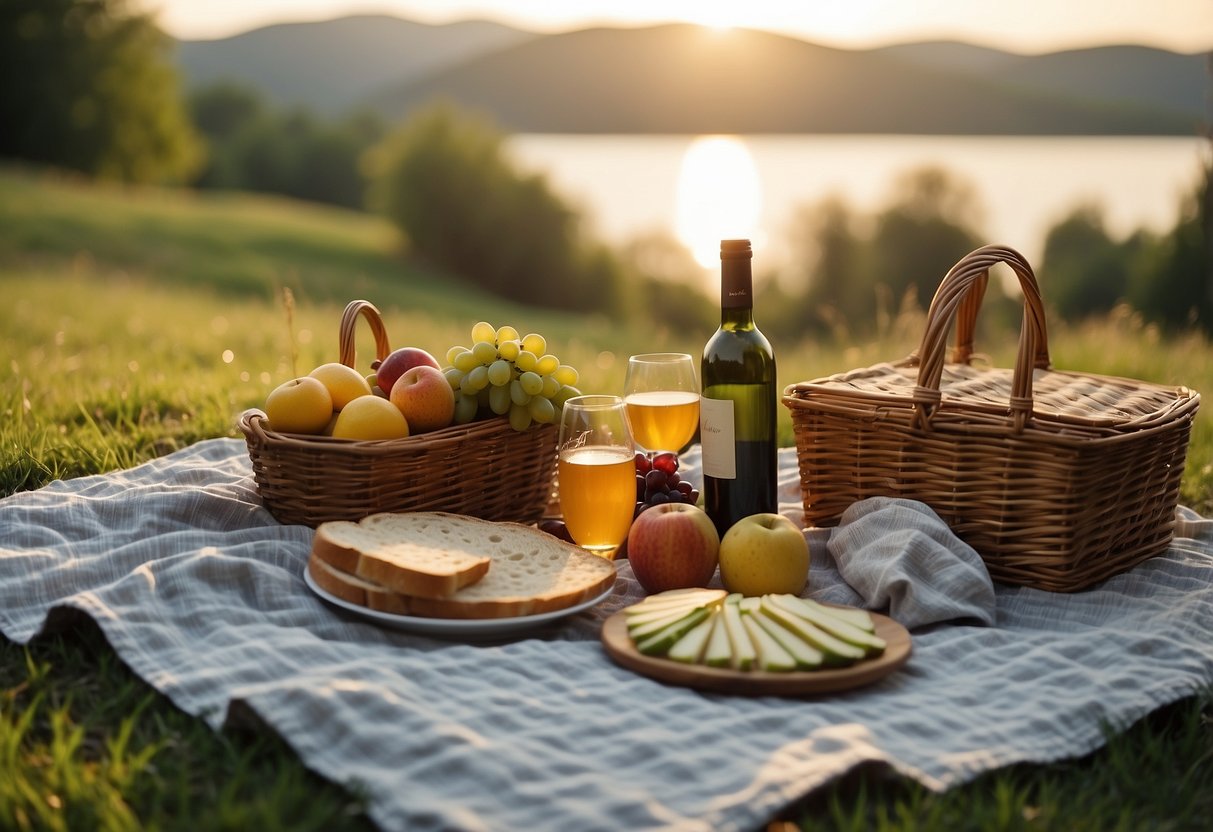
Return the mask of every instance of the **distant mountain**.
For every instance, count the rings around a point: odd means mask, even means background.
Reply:
[[[879,51],[857,51],[829,48],[766,32],[739,30],[721,33],[685,24],[637,29],[592,29],[537,38],[466,61],[376,98],[375,105],[388,115],[400,116],[439,95],[488,113],[508,129],[532,132],[809,132],[993,134],[1052,134],[1191,133],[1200,115],[1170,106],[1119,100],[1110,94],[1078,97],[1050,78],[1032,86],[1027,79],[1031,58],[1010,62],[1020,74],[1009,79],[996,72],[937,68]]]
[[[396,119],[440,96],[486,113],[507,129],[525,132],[811,132],[995,134],[1192,134],[1209,121],[1209,75],[1202,55],[1184,55],[1142,47],[1107,47],[1030,56],[956,42],[915,43],[869,50],[834,49],[771,33],[745,30],[718,31],[678,24],[635,29],[597,28],[543,36],[484,22],[430,26],[387,17],[357,17],[318,23],[273,26],[223,40],[180,43],[180,63],[191,86],[226,77],[261,89],[277,104],[302,104],[328,114],[367,104]]]
[[[877,51],[917,65],[960,72],[1024,90],[1049,90],[1056,94],[1105,102],[1166,109],[1197,116],[1208,111],[1210,90],[1209,56],[1205,54],[1181,54],[1149,47],[1129,45],[1107,46],[1029,56],[955,42],[901,44]]]
[[[381,87],[400,83],[451,66],[478,55],[531,38],[536,35],[493,22],[472,21],[432,26],[389,16],[350,16],[329,21],[277,24],[219,40],[178,42],[177,60],[189,88],[231,80],[257,89],[276,105],[303,106],[323,114],[337,114],[363,103]]]

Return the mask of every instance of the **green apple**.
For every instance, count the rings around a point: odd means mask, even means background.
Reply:
[[[647,655],[664,655],[688,632],[709,616],[709,609],[701,607],[652,634],[637,643],[637,650],[641,653]]]
[[[807,582],[809,571],[809,549],[803,533],[789,518],[773,513],[761,513],[742,518],[729,528],[721,540],[718,558],[722,583],[727,590],[749,596],[760,596],[772,593],[800,594]]]
[[[690,664],[699,663],[715,626],[721,617],[716,614],[710,615],[689,631],[676,643],[671,647],[667,655],[672,660]]]
[[[775,596],[763,599],[762,610],[772,618],[823,654],[823,660],[825,664],[836,666],[855,663],[865,658],[866,652],[863,648],[846,642],[827,632],[809,621],[787,611],[781,604],[775,603],[774,599],[782,600],[790,596]]]

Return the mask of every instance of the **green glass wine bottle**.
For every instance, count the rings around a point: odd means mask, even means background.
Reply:
[[[704,507],[722,536],[739,519],[753,514],[777,511],[776,409],[777,405],[776,366],[771,344],[755,325],[753,311],[751,252],[750,240],[721,240],[721,325],[705,345],[702,361],[701,437]]]

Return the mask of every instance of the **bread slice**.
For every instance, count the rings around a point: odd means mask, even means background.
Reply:
[[[449,597],[462,588],[481,580],[490,567],[491,559],[479,551],[477,541],[462,539],[427,513],[405,514],[382,513],[369,516],[358,522],[336,521],[323,523],[317,528],[311,552],[321,560],[338,569],[403,595],[428,598]]]
[[[482,552],[493,562],[482,580],[462,588],[446,599],[404,595],[314,555],[308,567],[317,584],[339,598],[376,610],[427,617],[455,619],[488,619],[530,615],[566,609],[604,593],[615,583],[616,564],[533,528],[516,523],[499,523],[439,512],[419,512],[396,516],[410,519],[393,523],[393,529],[415,541],[425,536],[449,547]]]
[[[317,585],[331,594],[345,601],[374,610],[395,614],[408,614],[410,610],[408,597],[393,592],[380,585],[361,579],[354,575],[340,571],[312,554],[307,564],[308,572]]]

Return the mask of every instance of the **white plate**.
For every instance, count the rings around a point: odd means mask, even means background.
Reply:
[[[591,608],[605,599],[613,592],[614,583],[598,596],[565,609],[525,616],[489,619],[447,619],[402,615],[373,610],[337,597],[319,587],[305,567],[302,573],[307,586],[324,601],[374,622],[417,634],[474,639],[481,639],[511,636]]]

